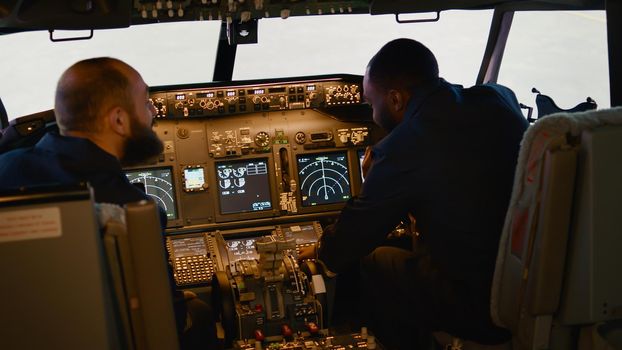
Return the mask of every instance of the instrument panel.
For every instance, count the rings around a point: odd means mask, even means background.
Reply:
[[[166,241],[175,281],[179,288],[209,288],[211,295],[222,308],[220,316],[227,346],[242,349],[253,347],[256,342],[287,344],[293,348],[339,348],[340,338],[320,333],[327,325],[333,285],[325,283],[312,261],[300,266],[296,258],[301,248],[315,244],[322,233],[322,220],[336,218],[346,201],[359,193],[363,180],[361,166],[366,147],[374,144],[385,135],[372,121],[372,109],[362,100],[362,76],[333,75],[328,76],[157,87],[151,88],[150,97],[158,112],[153,128],[164,144],[164,151],[154,163],[125,169],[129,181],[143,187],[166,211],[168,219]],[[349,336],[342,339],[346,344],[367,347],[366,339]]]
[[[352,74],[266,80],[153,87],[149,95],[158,112],[153,128],[164,143],[164,151],[154,163],[125,169],[129,181],[143,187],[166,211],[168,219],[168,234],[202,230],[226,229],[236,227],[309,220],[331,213],[336,214],[346,201],[357,194],[361,186],[361,155],[366,147],[378,141],[385,134],[372,121],[370,107],[362,100],[362,77]]]
[[[362,100],[362,88],[360,83],[352,83],[354,76],[343,75],[339,78],[311,77],[286,80],[233,82],[225,86],[218,83],[211,83],[172,87],[158,87],[152,88],[151,98],[157,110],[157,118],[161,119],[231,115],[255,112],[307,109],[360,104]],[[235,138],[235,135],[218,135],[225,138],[230,137]]]
[[[181,287],[211,286],[213,297],[220,311],[220,320],[224,333],[225,348],[242,349],[255,349],[258,343],[285,349],[308,349],[383,348],[363,327],[362,334],[330,334],[327,328],[330,303],[327,296],[332,286],[330,281],[325,282],[314,262],[297,263],[297,256],[301,248],[316,243],[322,232],[321,223],[315,221],[281,225],[199,233],[173,235],[167,236],[167,247],[172,261],[175,281]]]
[[[169,235],[166,240],[166,244],[173,267],[174,278],[177,285],[181,287],[205,285],[210,283],[214,272],[221,271],[235,272],[241,269],[239,263],[241,261],[259,260],[260,258],[257,242],[263,238],[273,234],[293,242],[292,253],[296,258],[301,248],[315,244],[322,233],[322,227],[318,221],[307,222],[261,227],[254,227],[250,229],[238,229],[185,234]]]

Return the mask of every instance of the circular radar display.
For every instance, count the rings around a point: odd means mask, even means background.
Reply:
[[[306,207],[327,204],[339,203],[347,201],[351,196],[347,156],[345,152],[304,155],[297,155],[298,170],[302,205]]]
[[[145,192],[155,200],[157,204],[165,210],[168,219],[177,219],[177,215],[175,201],[175,196],[171,172],[171,169],[166,168],[154,169],[148,169],[127,171],[126,174],[131,184],[143,184]]]

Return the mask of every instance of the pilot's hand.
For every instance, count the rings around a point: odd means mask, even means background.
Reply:
[[[369,170],[372,164],[373,157],[372,148],[371,146],[367,146],[365,150],[364,158],[361,166],[362,168],[362,174],[364,178],[366,177]]]
[[[298,260],[301,261],[309,259],[315,259],[316,257],[316,250],[317,245],[314,244],[314,245],[306,247],[301,248],[300,252],[298,256]]]

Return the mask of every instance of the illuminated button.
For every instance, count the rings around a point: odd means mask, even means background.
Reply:
[[[258,329],[254,331],[254,334],[255,340],[259,341],[263,341],[265,339],[265,335],[262,330]]]
[[[290,337],[293,335],[293,331],[289,325],[285,324],[284,323],[281,327],[282,335],[285,337]]]
[[[311,334],[316,334],[319,332],[319,328],[316,323],[312,322],[310,322],[306,324],[306,327]]]
[[[260,304],[256,304],[255,307],[255,311],[261,313],[259,312],[263,312],[263,306]]]

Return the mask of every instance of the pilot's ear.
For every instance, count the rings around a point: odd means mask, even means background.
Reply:
[[[119,107],[114,107],[107,113],[106,120],[111,130],[118,134],[123,136],[128,134],[130,129],[129,119],[129,115],[123,108]]]
[[[393,112],[398,112],[405,108],[406,107],[407,97],[404,92],[396,89],[392,89],[388,91],[389,95],[389,105]]]

